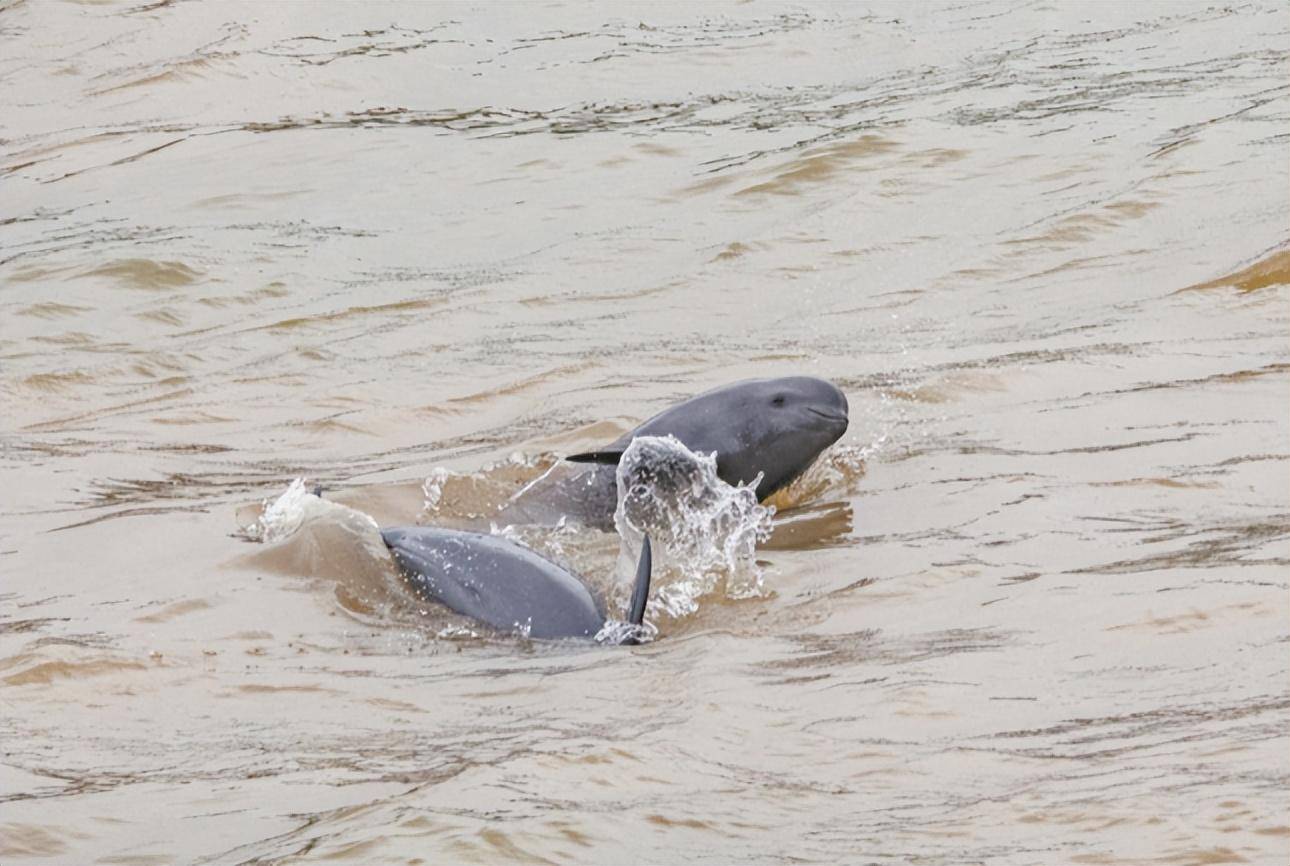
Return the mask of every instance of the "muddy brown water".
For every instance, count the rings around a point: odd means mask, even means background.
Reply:
[[[280,863],[325,860],[412,863],[725,862],[1283,864],[1290,858],[1288,631],[1290,567],[1290,12],[1280,3],[1059,4],[349,5],[0,1],[0,478],[0,860],[6,863]],[[452,509],[483,508],[559,454],[600,444],[674,401],[730,379],[793,373],[827,376],[847,390],[853,417],[832,474],[782,500],[758,598],[703,597],[697,613],[660,622],[657,642],[631,649],[445,636],[413,606],[367,604],[351,579],[372,561],[325,538],[274,548],[240,538],[247,514],[304,475],[385,523],[424,515],[423,481],[445,468]],[[569,561],[587,574],[613,569],[615,538],[565,532]]]

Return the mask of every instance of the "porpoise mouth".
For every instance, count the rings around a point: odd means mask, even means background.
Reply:
[[[849,421],[848,415],[828,412],[813,408],[808,407],[807,411],[812,414],[824,419],[833,424],[840,425],[844,428],[848,425]]]

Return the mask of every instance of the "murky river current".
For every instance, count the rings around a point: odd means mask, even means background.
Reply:
[[[1290,12],[1283,3],[375,4],[0,0],[0,855],[2,863],[727,863],[1285,864],[1290,854]],[[655,640],[639,647],[551,644],[482,632],[413,598],[346,521],[476,523],[535,547],[614,595],[618,535],[576,527],[488,526],[499,504],[567,453],[599,447],[678,400],[740,378],[800,374],[832,379],[851,401],[851,428],[802,481],[783,493],[744,579],[694,587],[686,605],[651,604]],[[264,502],[298,509],[281,532],[265,534]],[[307,500],[297,477],[325,486],[324,503]]]

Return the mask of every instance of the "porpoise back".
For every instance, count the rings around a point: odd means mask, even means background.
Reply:
[[[593,639],[607,621],[602,607],[585,584],[569,572],[527,548],[496,536],[431,527],[402,527],[382,530],[382,536],[413,588],[424,597],[502,631],[515,631],[537,639],[579,638]],[[643,574],[639,569],[630,615],[637,617],[632,624],[640,625],[649,588],[649,543],[647,538],[642,551]]]

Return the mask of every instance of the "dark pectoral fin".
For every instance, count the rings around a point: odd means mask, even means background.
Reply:
[[[584,463],[592,463],[608,465],[617,465],[623,454],[623,448],[607,450],[588,452],[566,456],[564,459],[571,462]]]
[[[630,602],[627,620],[630,624],[639,625],[643,622],[643,618],[650,590],[652,566],[652,554],[650,537],[646,534],[644,537],[633,590]]]

